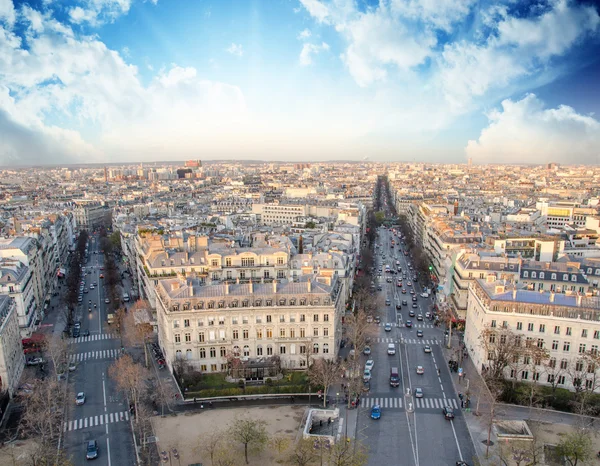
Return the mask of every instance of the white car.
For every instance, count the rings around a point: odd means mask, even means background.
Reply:
[[[415,388],[414,392],[415,396],[415,398],[423,398],[424,394],[422,388]]]
[[[430,346],[429,345],[425,345],[427,346],[424,346],[424,352],[427,353],[431,353],[431,351],[432,351]]]
[[[374,360],[370,359],[366,361],[365,366],[365,370],[367,370],[372,371],[372,370],[374,366]]]
[[[420,366],[420,365],[416,367],[416,373],[420,375],[424,374],[424,370],[423,366]]]
[[[371,371],[367,369],[365,369],[363,374],[363,378],[364,382],[369,382],[371,379]]]
[[[86,399],[85,394],[84,392],[79,392],[76,397],[76,405],[82,405],[84,404]]]

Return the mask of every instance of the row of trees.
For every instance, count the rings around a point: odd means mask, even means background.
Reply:
[[[204,455],[209,458],[211,466],[234,466],[239,464],[240,460],[239,450],[243,451],[243,460],[249,465],[249,456],[261,453],[268,447],[276,458],[278,463],[296,466],[313,466],[317,465],[340,466],[362,466],[366,464],[367,456],[366,450],[361,443],[353,441],[342,441],[332,445],[327,445],[319,439],[302,439],[293,445],[291,437],[278,435],[270,437],[267,432],[265,421],[244,417],[235,419],[225,430],[218,430],[206,435],[201,436],[195,449],[195,453]],[[231,448],[237,445],[240,449]]]
[[[67,328],[73,325],[74,319],[74,312],[78,302],[80,283],[82,276],[81,268],[85,263],[86,251],[88,239],[88,234],[86,230],[82,230],[79,235],[75,250],[71,253],[69,263],[69,269],[67,273],[65,286],[67,287],[63,295],[64,307],[61,314]]]

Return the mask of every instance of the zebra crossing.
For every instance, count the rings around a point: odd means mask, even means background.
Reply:
[[[85,352],[73,354],[69,355],[69,362],[83,362],[88,360],[97,359],[116,359],[119,353],[119,349],[110,349],[106,350],[102,350]]]
[[[401,343],[408,344],[431,345],[435,345],[440,344],[440,341],[420,338],[408,339],[410,338],[404,338],[401,340],[394,338],[380,338],[382,337],[374,339],[379,343]]]
[[[111,334],[97,334],[95,335],[83,336],[75,338],[70,338],[69,340],[69,344],[83,343],[88,342],[105,340],[118,338],[116,337],[118,336]]]
[[[390,409],[401,409],[403,406],[403,398],[399,397],[365,397],[360,399],[360,408],[371,408],[375,405],[379,405],[383,409],[387,408]],[[441,409],[446,406],[450,406],[457,410],[460,407],[456,399],[432,398],[425,398],[414,398],[415,409]]]
[[[68,421],[64,422],[63,428],[63,432],[72,431],[95,426],[127,421],[129,420],[129,411],[122,411],[115,413],[109,413],[77,419],[77,420]]]

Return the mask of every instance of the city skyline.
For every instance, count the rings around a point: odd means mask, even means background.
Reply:
[[[598,89],[600,16],[594,2],[555,0],[533,4],[523,2],[427,1],[326,1],[312,0],[265,2],[183,2],[119,0],[92,0],[67,2],[0,0],[0,166],[146,162],[192,159],[286,161],[351,160],[466,163],[525,163],[598,164],[600,157],[600,93]]]

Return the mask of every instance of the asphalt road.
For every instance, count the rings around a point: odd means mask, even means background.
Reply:
[[[99,447],[99,456],[94,463],[100,466],[135,465],[135,454],[130,424],[128,404],[122,393],[118,392],[115,384],[108,375],[108,368],[116,358],[120,349],[120,342],[106,321],[107,314],[105,300],[104,280],[99,278],[104,261],[104,255],[98,250],[98,237],[90,236],[89,246],[89,260],[86,265],[86,287],[93,283],[98,285],[83,296],[83,302],[78,306],[76,319],[81,321],[81,335],[88,329],[91,336],[70,339],[70,357],[77,365],[77,369],[69,374],[69,386],[72,402],[67,408],[66,422],[64,426],[65,448],[75,465],[87,464],[86,449],[88,440],[96,440]],[[84,391],[87,400],[83,406],[75,406],[76,393]],[[88,312],[88,307],[92,307],[92,313]]]
[[[403,245],[391,246],[392,232],[380,228],[377,243],[383,245],[375,251],[376,270],[381,264],[383,271],[379,280],[375,274],[375,282],[382,285],[381,296],[391,300],[391,305],[380,310],[381,323],[376,337],[371,345],[372,354],[368,357],[375,362],[369,393],[361,398],[357,426],[357,438],[370,447],[369,465],[396,464],[420,466],[455,465],[456,461],[472,457],[473,447],[460,406],[458,395],[454,391],[440,345],[444,338],[444,330],[425,317],[433,308],[432,297],[424,298],[420,296],[423,291],[418,283],[413,283],[413,273],[409,268],[410,257],[403,254]],[[397,280],[402,274],[385,274],[385,264],[397,269],[396,259],[406,274],[402,287],[397,287]],[[392,387],[389,382],[390,370],[393,366],[400,370],[400,387]],[[443,406],[452,406],[455,410],[455,421],[447,421],[442,414]],[[374,404],[381,405],[382,417],[378,420],[372,420],[369,415]],[[392,356],[387,354],[388,343],[394,343],[397,353]],[[424,397],[419,399],[413,395],[416,387],[423,389]],[[396,311],[396,304],[406,300],[408,305]],[[386,333],[383,326],[386,322],[392,324],[392,330]],[[415,292],[417,307],[413,308],[411,290]],[[420,375],[415,372],[418,365],[423,366],[424,374]],[[424,348],[427,344],[431,347],[432,353],[425,353]],[[404,327],[407,320],[412,320],[412,328]],[[422,337],[417,336],[418,329],[424,333]],[[410,310],[415,313],[414,319],[409,316]],[[419,315],[423,315],[423,321],[416,320]],[[392,277],[392,283],[387,283],[387,277]],[[404,287],[406,294],[400,292]]]

